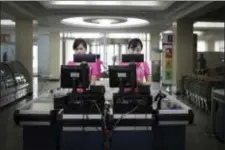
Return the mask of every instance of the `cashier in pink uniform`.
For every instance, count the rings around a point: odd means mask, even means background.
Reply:
[[[87,46],[87,44],[85,40],[80,38],[75,40],[73,45],[73,49],[76,55],[77,54],[86,54]],[[90,84],[93,85],[95,84],[97,75],[98,75],[98,71],[96,65],[96,63],[89,63],[90,71],[90,77],[89,75]],[[77,62],[70,61],[69,60],[68,65],[80,65],[75,63]],[[83,91],[82,89],[78,89],[78,92],[82,92]]]
[[[142,62],[140,63],[136,63],[136,67],[137,81],[138,85],[150,85],[150,70],[149,66],[147,62]],[[136,38],[132,39],[131,39],[128,44],[128,53],[133,54],[140,54],[142,51],[143,45],[140,39]],[[121,65],[128,65],[125,63],[121,63]],[[126,92],[129,89],[125,89]]]
[[[96,62],[96,66],[98,73],[97,78],[101,78],[101,67],[103,63],[100,59],[100,55],[97,55]]]

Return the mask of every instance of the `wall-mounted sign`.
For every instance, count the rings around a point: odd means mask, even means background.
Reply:
[[[171,34],[164,34],[163,37],[163,45],[162,62],[162,83],[165,84],[172,84],[172,80],[173,70],[172,66],[173,46],[172,48],[173,42],[173,35]]]

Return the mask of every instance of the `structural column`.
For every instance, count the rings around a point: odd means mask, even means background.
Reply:
[[[174,25],[174,33],[173,52],[173,83],[176,87],[176,92],[180,92],[182,89],[181,83],[182,75],[182,74],[193,73],[193,66],[194,57],[193,59],[194,53],[194,45],[193,26],[193,22],[189,20],[178,20]]]
[[[161,54],[154,51],[153,49],[159,49],[160,34],[159,32],[151,32],[150,36],[151,35],[150,41],[151,51],[151,55],[150,53],[151,59],[150,57],[151,61],[153,61],[157,60],[157,61],[161,59]]]
[[[151,80],[155,82],[159,82],[160,80],[160,67],[161,53],[155,51],[155,50],[159,50],[160,33],[158,32],[151,32],[150,44],[151,50],[150,56],[151,64]]]
[[[33,35],[33,20],[30,20],[16,19],[16,27],[15,31],[16,35],[16,60],[20,61],[28,71],[30,79],[31,86],[33,84],[32,80],[33,72]],[[31,87],[32,89],[32,86]]]
[[[49,64],[50,76],[50,80],[59,80],[60,76],[60,33],[58,32],[51,32],[49,35]]]

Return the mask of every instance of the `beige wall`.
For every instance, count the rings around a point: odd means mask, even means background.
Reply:
[[[15,32],[16,36],[15,40],[16,44],[16,60],[20,61],[28,71],[29,72],[30,80],[31,85],[32,85],[33,67],[33,30],[33,20],[23,20],[19,19],[21,20],[16,20],[16,25]],[[31,87],[32,89],[32,86]]]

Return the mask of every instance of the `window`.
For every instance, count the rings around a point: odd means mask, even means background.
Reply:
[[[224,41],[220,40],[221,41],[215,41],[214,50],[217,52],[224,52]]]
[[[207,43],[204,41],[198,41],[197,44],[197,52],[206,52],[207,50]]]

